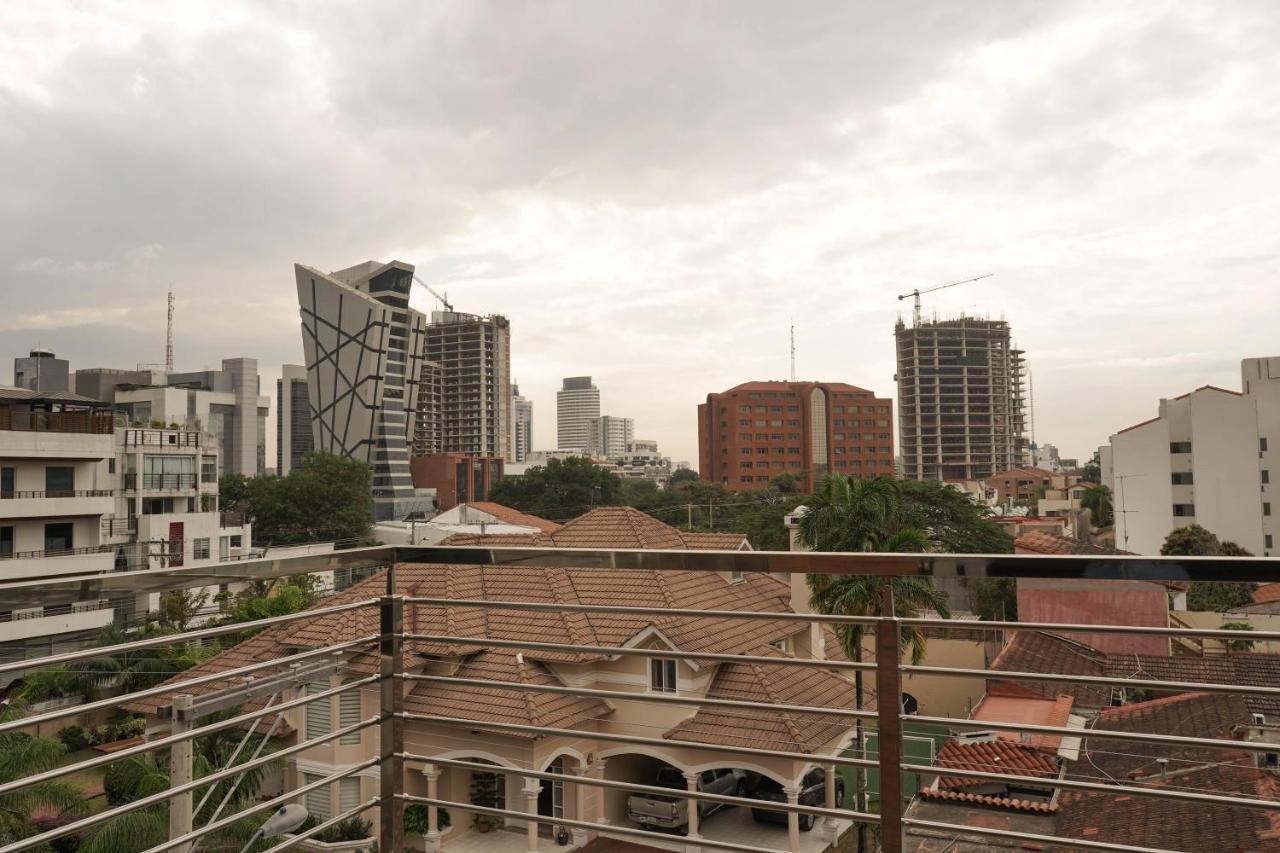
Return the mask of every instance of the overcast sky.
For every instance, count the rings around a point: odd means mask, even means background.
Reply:
[[[665,453],[697,463],[695,406],[709,391],[788,374],[788,323],[796,323],[800,378],[850,382],[892,397],[896,293],[991,272],[994,278],[927,297],[926,312],[968,311],[1008,318],[1034,372],[1036,437],[1083,457],[1119,427],[1153,416],[1158,400],[1209,382],[1237,388],[1239,358],[1280,353],[1280,3],[812,2],[347,3],[59,3],[43,0],[0,10],[0,338],[4,361],[39,343],[85,368],[163,361],[165,289],[177,292],[177,367],[191,370],[237,355],[259,358],[272,396],[280,363],[302,359],[292,263],[336,269],[367,259],[410,261],[462,310],[511,317],[514,373],[535,405],[535,447],[554,446],[554,393],[563,375],[594,375],[607,413],[635,417],[637,436],[657,439]]]

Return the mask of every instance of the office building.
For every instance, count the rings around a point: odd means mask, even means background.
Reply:
[[[1280,357],[1246,359],[1242,363],[1242,391],[1206,386],[1158,404],[1157,417],[1116,432],[1099,451],[1104,484],[1112,490],[1117,547],[1140,554],[1157,555],[1167,535],[1175,528],[1197,523],[1224,541],[1233,541],[1256,555],[1274,556],[1280,532],[1280,503],[1272,486],[1272,473],[1280,461],[1273,447],[1280,438]]]
[[[662,486],[669,480],[672,470],[672,464],[670,458],[661,455],[656,441],[639,439],[629,443],[624,454],[611,460],[616,468],[619,475],[628,478],[650,480]]]
[[[1023,351],[1013,347],[1008,322],[965,317],[952,320],[926,322],[910,326],[899,320],[895,328],[900,438],[903,478],[917,480],[982,480],[992,474],[1029,464],[1028,445],[1024,435],[1023,379],[1024,367]]]
[[[510,322],[502,315],[480,316],[450,311],[434,311],[426,333],[427,359],[439,365],[441,394],[441,452],[486,457],[512,458],[514,421],[512,408]]]
[[[588,451],[593,457],[611,460],[616,460],[626,454],[634,436],[634,419],[604,415],[590,421],[588,425]]]
[[[41,349],[32,349],[27,357],[14,358],[14,385],[19,388],[45,393],[69,392],[70,388],[69,375],[69,361],[57,358],[52,351]]]
[[[520,463],[526,462],[532,450],[533,420],[533,405],[531,400],[521,395],[517,386],[513,384],[513,412],[514,422],[513,445],[513,461]]]
[[[146,379],[146,384],[112,383],[131,374],[127,371],[86,370],[86,385],[93,384],[110,393],[104,400],[126,414],[131,424],[138,426],[172,427],[209,433],[218,443],[226,472],[250,476],[263,475],[266,468],[266,424],[270,408],[270,398],[261,394],[256,358],[223,359],[221,369],[167,374],[162,371],[143,371],[135,373]],[[82,385],[77,371],[77,388]]]
[[[699,474],[702,479],[736,489],[764,488],[772,477],[786,472],[795,476],[804,491],[810,491],[825,473],[835,472],[857,478],[892,477],[894,473],[892,438],[892,401],[863,388],[841,383],[763,381],[744,383],[719,394],[710,394],[698,408],[699,432]]]
[[[398,261],[383,263],[370,261],[329,274],[296,263],[295,272],[310,399],[314,448],[365,462],[371,466],[375,520],[398,520],[417,512],[431,511],[433,500],[415,491],[409,468],[409,440],[415,435],[417,395],[426,337],[426,318],[408,307],[414,266]]]
[[[276,476],[285,476],[292,470],[300,466],[304,457],[313,450],[313,437],[307,375],[306,367],[300,365],[286,364],[282,366],[282,377],[277,382],[277,457]]]
[[[222,516],[218,506],[219,446],[197,431],[127,427],[125,418],[98,401],[66,392],[44,393],[20,389],[0,389],[0,570],[7,580],[96,575],[119,571],[212,564],[245,556],[251,547],[251,526],[236,518]],[[143,595],[114,601],[88,599],[70,605],[32,606],[0,620],[0,658],[8,659],[73,649],[92,641],[103,626],[140,617],[156,605],[156,596]]]
[[[557,392],[557,449],[590,452],[591,422],[600,417],[600,391],[593,384],[590,376],[563,378],[561,390]]]

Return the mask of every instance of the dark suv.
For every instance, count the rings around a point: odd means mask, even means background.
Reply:
[[[822,768],[815,768],[804,776],[798,800],[800,805],[819,807],[826,807],[826,774]],[[755,788],[747,795],[760,800],[786,803],[786,796],[780,784],[766,777],[759,777]],[[751,811],[754,821],[787,824],[788,812],[753,807]],[[842,807],[845,792],[843,779],[837,775],[836,782],[836,808]],[[808,831],[814,826],[815,816],[802,813],[799,817],[799,828],[803,831]]]

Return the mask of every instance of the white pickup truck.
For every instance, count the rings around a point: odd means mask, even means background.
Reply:
[[[628,799],[628,818],[641,827],[687,832],[689,799],[674,793],[672,795],[642,794],[631,795]],[[742,770],[716,769],[701,772],[698,777],[697,788],[699,792],[742,797],[745,789],[746,776]],[[655,785],[683,792],[687,790],[686,780],[680,771],[671,767],[665,767],[658,771]],[[723,804],[704,801],[698,801],[699,816],[707,815],[721,808]]]

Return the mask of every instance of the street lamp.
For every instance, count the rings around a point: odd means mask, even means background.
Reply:
[[[266,820],[239,853],[245,853],[260,839],[272,837],[292,832],[302,825],[309,817],[307,809],[298,804],[288,804],[282,806]]]

